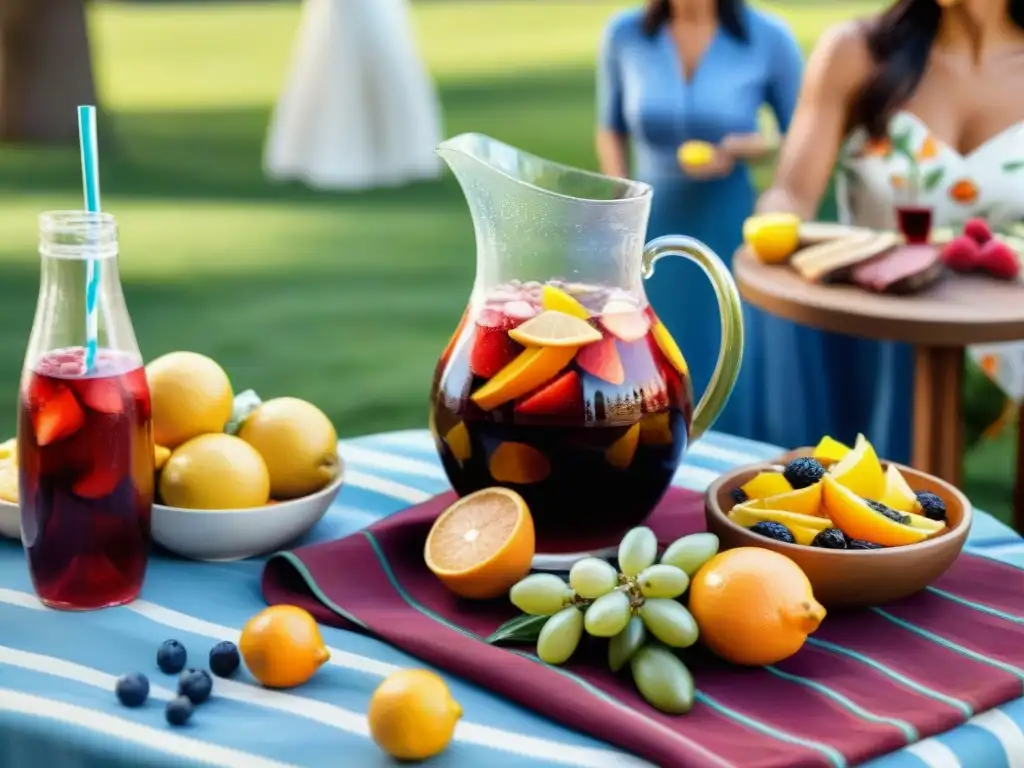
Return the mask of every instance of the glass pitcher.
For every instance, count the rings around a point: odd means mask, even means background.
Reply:
[[[466,313],[436,366],[431,395],[430,426],[448,478],[460,496],[496,484],[516,490],[528,502],[541,543],[606,541],[643,521],[666,491],[688,445],[712,425],[729,396],[740,366],[743,340],[740,300],[730,273],[716,255],[700,242],[683,236],[665,236],[643,245],[653,190],[646,184],[603,176],[555,164],[479,134],[463,134],[441,144],[438,151],[460,182],[471,212],[477,247],[476,278]],[[665,255],[679,255],[697,262],[708,276],[719,300],[723,342],[711,383],[695,408],[685,357],[647,302],[643,281]]]
[[[139,594],[147,564],[154,485],[154,457],[149,390],[141,358],[123,295],[117,265],[118,243],[115,219],[107,213],[57,212],[40,216],[41,287],[23,371],[19,401],[18,440],[19,490],[22,538],[34,587],[41,601],[53,608],[83,610],[128,603]]]

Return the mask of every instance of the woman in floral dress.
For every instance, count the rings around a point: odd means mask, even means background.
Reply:
[[[933,208],[933,227],[954,227],[971,217],[985,217],[994,227],[1024,217],[1024,102],[1013,95],[1024,85],[1024,0],[899,0],[875,17],[829,29],[814,50],[774,183],[758,202],[759,211],[792,211],[810,220],[835,169],[841,221],[883,229],[895,229],[894,206],[914,180],[919,203]],[[908,346],[824,333],[785,357],[793,365],[789,392],[827,393],[831,399],[829,417],[816,432],[850,440],[859,430],[868,434],[881,454],[905,462],[910,454],[912,378],[912,354]],[[1021,354],[1020,345],[1005,345],[1001,354]]]

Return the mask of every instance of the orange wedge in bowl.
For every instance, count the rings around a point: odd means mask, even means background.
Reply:
[[[840,484],[838,480],[827,475],[822,479],[824,508],[834,524],[848,536],[884,546],[899,546],[921,542],[938,531],[926,530],[892,520],[875,510],[853,490]]]
[[[527,347],[536,347],[577,348],[601,340],[602,334],[581,317],[556,310],[547,310],[509,331],[509,337]]]
[[[424,550],[425,563],[450,591],[459,596],[471,599],[491,599],[507,594],[510,587],[529,573],[535,551],[535,534],[533,521],[527,505],[520,495],[511,490],[495,487],[480,490],[456,501],[437,518],[427,537]]]
[[[886,478],[878,457],[871,443],[861,434],[857,438],[853,449],[840,460],[831,466],[829,474],[838,484],[850,489],[858,496],[869,499],[878,500],[883,496],[886,485]]]

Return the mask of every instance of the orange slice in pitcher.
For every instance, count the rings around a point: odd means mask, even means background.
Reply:
[[[659,321],[652,325],[651,330],[652,335],[658,347],[675,369],[681,373],[688,376],[688,366],[680,349],[665,326]]]
[[[672,443],[673,439],[670,422],[670,415],[668,412],[648,413],[641,417],[639,442],[646,445],[668,445]]]
[[[424,559],[427,566],[450,591],[462,597],[473,599],[489,599],[506,595],[510,587],[529,573],[535,551],[535,534],[533,521],[525,501],[514,491],[502,488],[486,488],[457,500],[437,518],[427,537],[424,549]]]
[[[542,290],[541,297],[541,303],[544,310],[557,311],[584,320],[588,319],[590,315],[586,308],[576,299],[566,292],[551,285],[545,285]]]
[[[460,421],[445,434],[444,440],[456,461],[461,465],[471,457],[471,442],[467,427],[464,422]]]
[[[489,469],[492,479],[499,483],[513,483],[523,485],[539,482],[547,478],[551,470],[550,463],[545,455],[538,450],[524,443],[512,442],[504,442],[499,445],[490,456]]]
[[[605,450],[605,457],[609,464],[621,469],[628,468],[634,457],[639,441],[641,429],[639,422],[629,427],[626,432]]]
[[[523,351],[510,363],[503,368],[475,392],[470,396],[474,403],[484,410],[491,410],[511,400],[530,392],[551,379],[570,363],[577,351],[575,347],[532,347]]]
[[[602,334],[583,319],[558,310],[547,310],[509,331],[509,337],[527,347],[577,348],[601,340]]]

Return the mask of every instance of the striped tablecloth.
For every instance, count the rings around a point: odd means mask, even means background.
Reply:
[[[364,715],[369,697],[382,676],[400,667],[423,666],[414,658],[371,638],[331,628],[323,630],[333,658],[307,686],[287,692],[266,691],[253,685],[244,677],[215,683],[214,699],[199,708],[188,727],[173,730],[163,719],[163,701],[170,697],[174,681],[155,670],[155,650],[164,639],[175,638],[187,645],[191,659],[203,665],[209,648],[218,640],[235,640],[245,621],[264,606],[258,587],[263,560],[224,564],[200,564],[162,556],[153,557],[142,598],[128,607],[75,615],[45,610],[34,597],[19,544],[0,539],[0,763],[4,768],[216,765],[249,768],[292,766],[381,766],[389,764],[369,739]],[[465,714],[450,748],[430,765],[466,768],[563,765],[626,768],[644,763],[599,742],[560,727],[461,680],[449,677],[451,687]],[[333,508],[303,543],[338,538],[448,487],[427,432],[418,430],[376,435],[343,441],[339,447],[347,463],[346,486]],[[878,768],[1024,768],[1024,703],[1022,699],[976,717],[949,733],[910,745],[870,764]],[[778,455],[776,447],[711,433],[693,447],[675,482],[700,491],[719,473],[735,466]],[[977,515],[969,546],[976,552],[1024,567],[1024,540],[988,515]],[[116,676],[136,669],[151,676],[151,702],[136,711],[119,706],[112,692]]]

